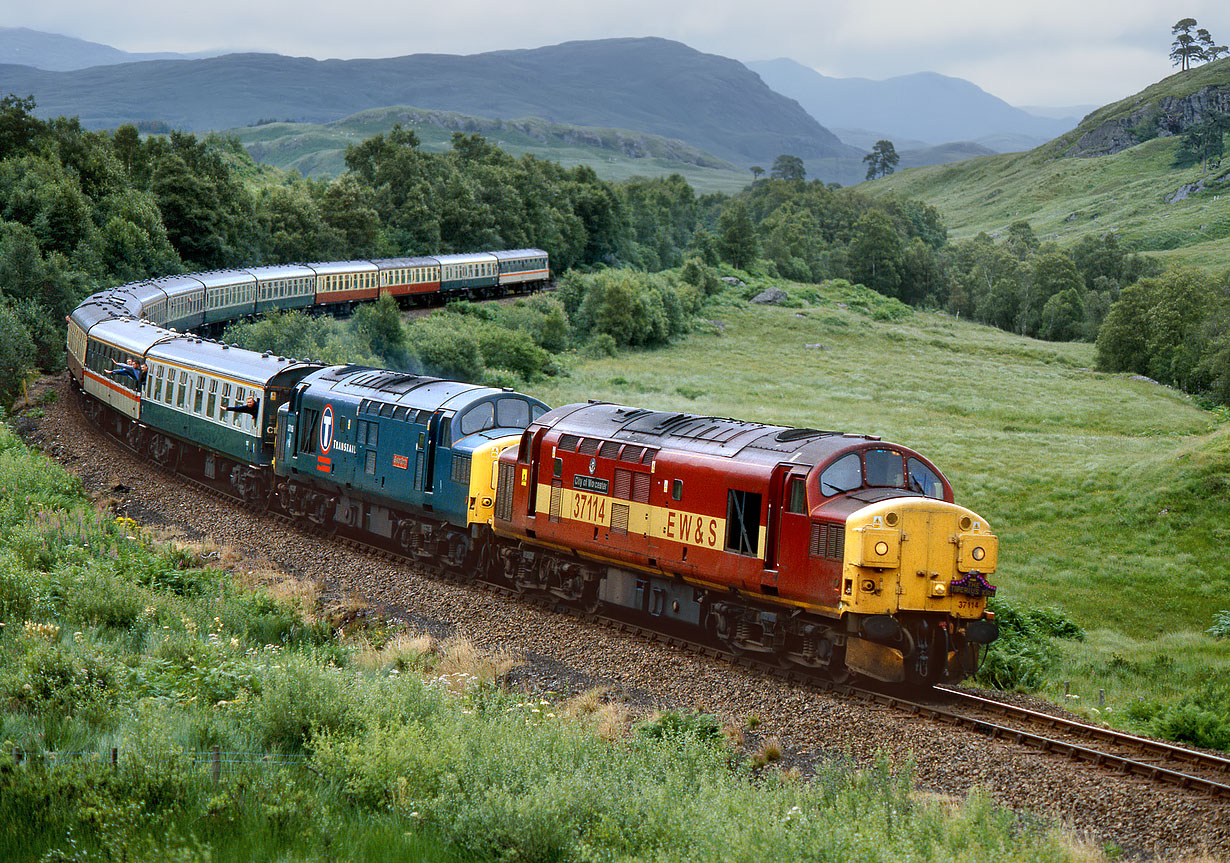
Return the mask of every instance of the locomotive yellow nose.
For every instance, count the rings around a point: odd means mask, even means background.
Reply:
[[[912,497],[893,499],[870,505],[853,513],[847,520],[845,555],[845,581],[860,588],[846,606],[849,610],[877,614],[914,610],[945,612],[961,617],[978,617],[985,607],[985,598],[995,591],[985,578],[997,569],[998,541],[986,521],[968,509],[942,501]]]

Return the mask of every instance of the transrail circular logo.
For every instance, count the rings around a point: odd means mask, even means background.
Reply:
[[[322,454],[328,454],[331,448],[332,444],[334,428],[334,418],[331,404],[327,404],[324,409],[322,416],[319,435],[320,449]]]

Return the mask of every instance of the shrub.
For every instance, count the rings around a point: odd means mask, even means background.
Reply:
[[[460,324],[448,320],[449,315],[433,315],[414,322],[410,329],[409,340],[423,367],[425,373],[451,379],[473,382],[481,380],[485,368],[478,340],[472,332]]]
[[[1206,630],[1206,633],[1216,638],[1230,638],[1230,610],[1223,610],[1214,615],[1213,626]]]
[[[691,737],[701,741],[718,742],[723,739],[721,724],[715,716],[698,712],[666,711],[640,725],[636,730],[639,736],[650,739],[662,739],[674,737]]]
[[[1034,691],[1043,685],[1050,671],[1058,660],[1058,654],[1051,642],[1054,637],[1083,640],[1085,632],[1056,608],[1032,609],[992,598],[987,607],[995,613],[1000,637],[987,648],[982,665],[975,678],[978,682],[1003,690]]]
[[[1211,749],[1230,750],[1230,688],[1224,682],[1208,683],[1203,690],[1188,695],[1177,702],[1168,704],[1144,700],[1133,701],[1128,707],[1128,716],[1146,732],[1163,738]]]
[[[484,365],[513,371],[526,381],[531,381],[554,372],[555,367],[550,354],[531,340],[527,334],[495,325],[488,325],[478,330],[476,334]]]

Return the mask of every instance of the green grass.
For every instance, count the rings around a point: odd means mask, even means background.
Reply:
[[[979,157],[955,164],[907,170],[859,188],[871,194],[894,192],[908,198],[919,198],[939,208],[954,239],[971,236],[983,230],[994,235],[1016,220],[1027,220],[1041,239],[1070,244],[1087,234],[1114,232],[1140,250],[1164,252],[1168,259],[1219,270],[1230,266],[1226,243],[1230,235],[1230,209],[1225,206],[1225,195],[1230,192],[1230,168],[1202,176],[1209,188],[1182,201],[1166,204],[1165,199],[1183,186],[1202,180],[1201,168],[1178,169],[1171,167],[1178,144],[1176,137],[1150,141],[1114,155],[1091,158],[1055,158],[1041,148],[1025,153]]]
[[[344,159],[346,147],[388,131],[395,122],[415,131],[425,152],[448,151],[453,131],[477,132],[515,156],[528,153],[569,166],[588,165],[604,180],[616,182],[636,176],[665,176],[678,172],[699,192],[736,192],[751,182],[749,173],[683,143],[656,136],[621,130],[570,126],[532,119],[506,123],[449,112],[402,108],[368,110],[341,120],[325,124],[279,122],[228,130],[222,134],[236,136],[256,161],[309,176],[335,177],[346,170]],[[628,139],[636,140],[646,155],[634,158],[625,154],[619,142]]]
[[[701,318],[725,324],[721,336],[711,323],[700,323],[688,338],[667,349],[576,361],[570,375],[531,387],[535,395],[554,405],[594,398],[649,407],[874,434],[915,448],[934,460],[953,482],[959,500],[988,518],[1002,540],[997,582],[1005,599],[1063,609],[1090,634],[1086,642],[1062,642],[1064,666],[1047,691],[1054,697],[1067,677],[1085,705],[1103,687],[1119,710],[1153,683],[1100,673],[1092,658],[1118,652],[1135,660],[1167,651],[1177,663],[1163,691],[1177,695],[1214,674],[1230,675],[1230,640],[1203,636],[1217,611],[1230,606],[1230,567],[1224,551],[1230,532],[1230,429],[1174,389],[1093,371],[1093,346],[1040,342],[941,315],[920,312],[896,321],[875,321],[877,296],[868,292],[866,310],[857,309],[848,293],[836,296],[820,291],[816,303],[805,308],[752,307],[733,301],[701,311]],[[817,296],[816,289],[791,287],[794,296]]]
[[[328,626],[178,549],[156,543],[133,522],[93,512],[75,479],[28,450],[0,425],[0,859],[7,861],[389,861],[798,860],[1040,861],[1091,860],[1089,849],[1045,825],[995,806],[980,792],[963,801],[937,801],[914,793],[908,768],[881,761],[860,769],[836,757],[805,778],[771,765],[775,750],[758,760],[728,745],[708,717],[667,714],[635,733],[611,711],[582,697],[568,703],[518,696],[492,683],[483,659],[461,649],[437,651],[387,630],[370,629],[343,643],[331,636]],[[229,762],[215,783],[208,754],[216,745]]]

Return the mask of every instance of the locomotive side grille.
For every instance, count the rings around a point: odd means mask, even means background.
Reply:
[[[650,475],[645,473],[635,473],[633,477],[632,499],[641,503],[648,503],[650,494],[651,482]]]
[[[590,438],[586,438],[581,441],[578,452],[587,455],[594,455],[597,453],[600,443],[599,439]]]
[[[512,517],[513,501],[513,490],[515,466],[511,464],[500,463],[498,470],[495,509],[495,516],[502,521],[510,521]]]
[[[571,451],[575,451],[578,440],[577,436],[569,434],[566,434],[561,437],[557,446],[558,450]]]
[[[643,447],[631,445],[626,445],[623,450],[620,460],[635,463],[639,463],[644,451]]]
[[[471,463],[469,458],[462,454],[454,453],[452,463],[451,479],[456,483],[468,487],[470,480],[470,475]]]
[[[561,509],[562,486],[559,481],[554,481],[552,485],[550,501],[549,518],[550,522],[559,522]]]
[[[606,441],[601,443],[598,451],[598,455],[603,458],[615,459],[618,454],[620,445],[612,441]]]
[[[626,535],[629,518],[629,506],[622,504],[612,504],[611,509],[611,515],[610,534]]]
[[[628,470],[617,468],[614,473],[614,488],[613,493],[614,497],[621,499],[631,499],[632,472]]]
[[[841,561],[844,556],[844,531],[842,525],[813,523],[811,527],[811,531],[809,552],[811,557],[821,557]]]

